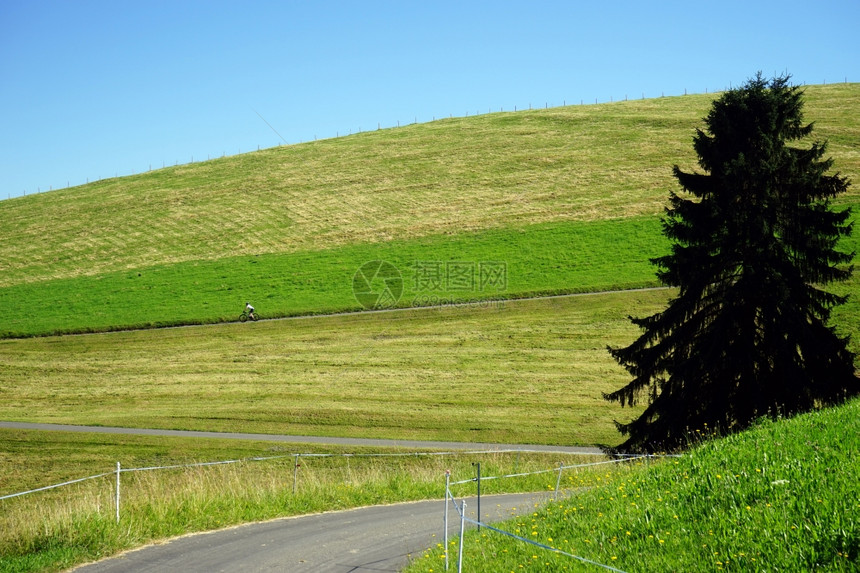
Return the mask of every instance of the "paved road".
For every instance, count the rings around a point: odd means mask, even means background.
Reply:
[[[396,447],[426,450],[508,450],[597,454],[602,453],[598,448],[553,446],[539,445],[471,443],[435,441],[395,440],[328,437],[260,434],[170,430],[52,424],[0,421],[0,428],[30,430],[118,434],[229,439],[282,442],[297,444],[303,443],[371,447]]]
[[[168,571],[187,573],[203,573],[243,571],[336,573],[359,572],[396,572],[444,539],[444,501],[438,500],[371,507],[283,519],[232,528],[215,532],[181,537],[164,544],[150,546],[109,559],[74,569],[75,573],[160,573]],[[535,506],[547,500],[549,493],[483,496],[481,500],[482,521],[487,523],[534,511]],[[449,537],[459,535],[459,519],[456,510],[449,505]],[[476,499],[466,499],[467,516],[476,520]],[[451,554],[451,563],[456,569],[456,554]]]
[[[443,539],[444,502],[432,501],[371,507],[276,520],[214,532],[181,537],[164,544],[153,545],[109,559],[74,569],[75,573],[107,573],[180,571],[184,573],[248,571],[344,573],[349,572],[396,572]],[[0,422],[0,428],[31,430],[253,440],[281,442],[412,448],[423,450],[453,449],[542,451],[593,454],[602,453],[596,448],[368,439],[166,430],[12,422]],[[482,521],[491,522],[532,511],[535,506],[548,499],[548,493],[483,496],[481,501]],[[456,511],[449,506],[449,536],[459,535],[459,524]],[[476,499],[467,499],[467,515],[476,520]]]

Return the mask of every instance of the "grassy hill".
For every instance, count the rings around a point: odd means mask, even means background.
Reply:
[[[233,320],[247,298],[267,317],[360,309],[352,293],[352,276],[365,261],[387,259],[400,269],[407,287],[400,306],[411,306],[419,295],[464,299],[625,288],[655,285],[648,259],[665,249],[658,222],[669,190],[675,188],[670,166],[694,167],[691,138],[714,98],[713,94],[493,114],[445,120],[272,149],[104,181],[0,203],[0,303],[4,309],[0,337]],[[807,87],[807,118],[816,122],[815,137],[828,140],[838,170],[856,180],[860,169],[860,83]],[[420,292],[416,287],[416,261],[505,262],[508,279],[504,289]],[[841,202],[850,205],[860,202],[856,185]]]
[[[361,309],[353,293],[353,275],[367,260],[389,260],[403,275],[402,307],[449,301],[523,298],[533,294],[586,293],[656,285],[648,259],[665,251],[658,220],[673,182],[670,165],[694,168],[691,138],[714,96],[702,95],[450,119],[224,158],[0,202],[0,419],[220,431],[564,444],[618,443],[612,419],[628,419],[639,411],[611,406],[599,398],[627,377],[605,350],[606,344],[624,344],[636,335],[627,314],[646,315],[664,306],[670,291],[614,293],[240,324],[65,336],[50,334],[231,321],[250,299],[266,318]],[[595,560],[640,568],[635,555],[654,555],[659,569],[695,570],[703,563],[745,571],[751,560],[770,558],[773,545],[787,548],[771,568],[799,570],[811,562],[838,567],[857,558],[855,443],[857,401],[845,408],[808,415],[786,435],[780,422],[705,449],[679,463],[610,487],[648,488],[648,512],[630,515],[603,489],[589,501],[585,530],[574,531],[542,514],[538,534],[599,546]],[[57,531],[32,519],[42,498],[5,515],[0,555],[14,547],[22,571],[64,566],[167,536],[284,514],[298,506],[322,509],[431,495],[424,486],[390,497],[371,487],[359,496],[308,506],[305,498],[293,499],[282,479],[291,469],[279,467],[250,512],[234,506],[236,491],[200,494],[196,477],[187,499],[140,498],[141,511],[155,516],[136,529],[112,525],[109,503],[68,511],[56,495]],[[213,459],[227,444],[0,430],[0,461],[15,469],[0,476],[5,494],[92,472],[88,468],[123,458],[144,464]],[[806,112],[842,173],[860,181],[860,84],[808,87]],[[839,332],[853,335],[852,350],[860,351],[860,302],[856,296],[833,316]],[[504,270],[503,281],[479,281],[483,264]],[[839,204],[860,207],[860,187],[853,187]],[[447,271],[466,268],[478,276],[473,284]],[[837,290],[860,295],[860,277]],[[247,445],[245,455],[268,451],[269,443]],[[172,492],[172,485],[154,484],[148,492]],[[860,251],[860,232],[844,246]],[[791,556],[794,547],[803,547],[803,561]],[[439,468],[426,481],[438,487]],[[784,478],[792,487],[769,488]]]
[[[273,149],[91,184],[2,203],[2,235],[11,239],[0,247],[4,285],[189,261],[214,260],[226,257],[330,249],[334,247],[559,221],[591,221],[658,213],[666,198],[672,162],[691,163],[690,138],[697,121],[707,110],[711,97],[693,97],[480,116],[446,120]]]

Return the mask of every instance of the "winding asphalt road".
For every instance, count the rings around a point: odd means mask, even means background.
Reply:
[[[437,500],[363,508],[282,519],[232,528],[215,532],[180,537],[163,544],[153,545],[75,569],[74,573],[159,573],[177,571],[184,573],[243,572],[269,572],[302,573],[397,572],[412,560],[421,558],[425,550],[444,542],[444,500]],[[535,511],[535,507],[548,499],[548,493],[481,496],[482,523],[488,523]],[[460,520],[457,512],[449,502],[448,530],[451,539],[459,535]],[[466,499],[466,515],[476,520],[476,499]],[[457,556],[454,552],[449,558],[455,569]]]
[[[243,572],[300,572],[330,573],[399,571],[413,559],[420,558],[424,551],[443,542],[445,503],[441,500],[372,507],[287,518],[177,538],[73,569],[77,573],[157,573],[180,570],[184,573]],[[50,424],[0,421],[0,428],[29,430],[255,440],[281,442],[412,448],[424,450],[452,449],[541,451],[589,454],[600,454],[596,448],[449,442],[435,442],[164,430]],[[489,523],[529,512],[549,498],[547,493],[482,496],[480,522]],[[457,511],[449,504],[449,537],[457,537],[460,525]],[[477,499],[466,499],[466,516],[477,520]],[[452,563],[456,563],[456,555],[451,555]]]

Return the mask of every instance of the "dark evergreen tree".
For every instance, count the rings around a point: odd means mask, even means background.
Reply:
[[[766,80],[759,74],[742,87],[723,93],[704,120],[706,131],[698,130],[692,141],[703,173],[687,173],[675,166],[673,172],[686,196],[671,192],[662,231],[672,242],[670,254],[653,260],[661,283],[678,288],[678,293],[665,310],[647,318],[630,318],[643,332],[628,348],[610,348],[610,353],[634,377],[629,384],[603,397],[625,406],[647,397],[647,407],[642,415],[628,424],[616,423],[620,432],[628,438],[618,451],[668,451],[685,446],[698,428],[724,433],[740,430],[762,415],[789,415],[842,401],[860,390],[848,342],[827,325],[832,309],[846,299],[821,289],[822,285],[847,279],[853,270],[848,265],[854,255],[836,250],[839,239],[850,234],[849,210],[834,210],[829,201],[846,190],[850,182],[839,174],[827,175],[833,159],[824,159],[826,143],[813,142],[809,148],[788,144],[810,135],[813,126],[802,122],[802,91],[785,76]]]

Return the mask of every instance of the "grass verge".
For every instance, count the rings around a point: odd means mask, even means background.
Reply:
[[[860,399],[841,406],[784,420],[763,420],[751,430],[696,447],[682,457],[620,477],[607,475],[604,484],[550,505],[530,517],[510,521],[499,529],[623,571],[855,571],[860,557],[860,504],[858,500],[860,433]],[[594,571],[598,568],[487,530],[466,534],[464,569],[474,572],[527,571]],[[439,571],[442,555],[439,549],[428,553],[406,570],[410,573]]]

